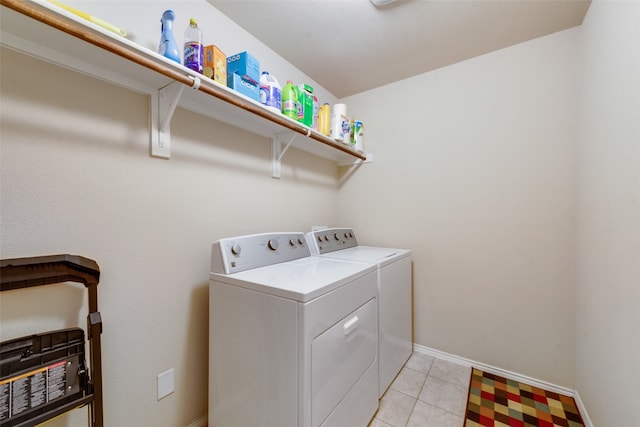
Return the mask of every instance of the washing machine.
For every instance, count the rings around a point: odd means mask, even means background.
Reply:
[[[359,246],[354,230],[350,228],[328,228],[307,233],[307,238],[312,254],[326,258],[363,262],[377,267],[379,348],[378,358],[379,368],[379,390],[377,395],[381,398],[412,353],[413,347],[412,324],[412,299],[411,250],[364,246]]]
[[[209,424],[218,427],[366,427],[378,408],[378,384],[377,275],[375,266],[356,262],[311,256],[304,232],[289,233],[267,233],[220,239],[212,245],[210,283],[209,357]]]

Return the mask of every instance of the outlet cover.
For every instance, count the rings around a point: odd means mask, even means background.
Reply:
[[[162,373],[157,376],[157,399],[160,400],[170,394],[174,392],[174,369],[172,368]]]

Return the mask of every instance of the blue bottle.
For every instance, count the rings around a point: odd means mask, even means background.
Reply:
[[[162,14],[161,23],[162,22],[160,43],[158,52],[162,55],[180,64],[181,62],[181,56],[178,50],[178,47],[172,30],[175,14],[173,10],[167,10]]]

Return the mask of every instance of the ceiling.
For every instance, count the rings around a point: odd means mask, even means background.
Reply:
[[[580,25],[590,4],[590,0],[398,0],[378,8],[369,0],[206,0],[211,4],[336,96],[342,98],[535,38]]]

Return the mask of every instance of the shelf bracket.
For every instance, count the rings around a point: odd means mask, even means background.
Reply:
[[[292,133],[283,133],[275,135],[272,140],[272,178],[280,179],[281,175],[281,164],[282,158],[295,139],[298,134]],[[286,142],[286,136],[290,136],[288,142]]]
[[[170,144],[171,140],[170,129],[170,123],[183,91],[186,86],[178,81],[175,81],[159,89],[156,94],[151,94],[151,156],[170,159]]]
[[[348,169],[342,173],[342,175],[339,180],[339,186],[342,186],[356,171],[358,169],[364,164],[371,163],[373,162],[373,153],[367,153],[366,160],[362,160],[358,159],[351,163],[347,163],[339,164],[339,166],[348,166]]]
[[[338,166],[354,166],[358,167],[363,164],[372,163],[373,161],[373,153],[368,153],[366,154],[366,158],[365,160],[355,159],[355,160],[351,162],[345,161],[347,162],[340,162],[339,161]]]

